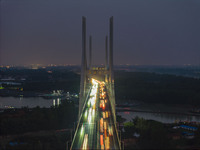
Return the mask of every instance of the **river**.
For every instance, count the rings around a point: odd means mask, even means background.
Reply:
[[[132,112],[127,111],[123,112],[118,112],[117,114],[121,116],[126,119],[126,122],[130,121],[137,116],[138,117],[150,120],[153,120],[158,121],[164,123],[175,123],[175,121],[187,121],[192,122],[190,121],[200,122],[200,116],[196,116],[190,115],[191,116],[186,115],[170,114],[154,113],[138,112]]]
[[[52,106],[55,100],[51,99],[46,99],[39,97],[0,97],[0,108],[5,108],[10,107],[19,108],[29,106],[27,107],[32,108],[38,106],[42,107],[46,107],[48,108]]]
[[[130,121],[137,116],[145,119],[149,119],[158,121],[164,123],[173,123],[177,120],[186,121],[191,121],[200,122],[200,116],[190,115],[174,114],[158,113],[138,112],[125,111],[123,112],[117,112],[118,115],[120,115],[128,121]],[[10,107],[19,108],[26,106],[30,108],[36,107],[37,106],[50,108],[53,105],[60,103],[60,100],[56,99],[46,99],[39,97],[0,97],[0,108]],[[177,113],[177,112],[181,113],[185,113],[189,111],[193,107],[185,106],[180,106],[159,104],[142,104],[137,106],[131,107],[134,109],[144,111],[153,111],[168,112]]]
[[[187,121],[191,122],[192,121],[196,122],[200,122],[200,114],[199,116],[191,114],[189,115],[185,115],[193,108],[192,106],[182,105],[183,106],[177,105],[173,105],[155,104],[143,104],[132,107],[131,108],[131,109],[137,110],[136,112],[132,111],[128,111],[129,107],[128,109],[127,107],[127,111],[119,112],[116,113],[126,119],[126,123],[128,121],[130,121],[137,116],[138,117],[140,117],[146,119],[158,121],[164,123],[173,123],[176,121]],[[140,111],[151,111],[149,112],[138,112]],[[159,113],[149,113],[155,111]],[[165,113],[165,112],[169,112],[170,113]],[[178,114],[176,113],[180,113],[181,114]]]

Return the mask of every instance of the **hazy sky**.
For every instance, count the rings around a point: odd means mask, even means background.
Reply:
[[[200,0],[0,0],[1,10],[1,24],[0,28],[1,42],[0,63],[5,64],[17,64],[40,63],[46,64],[50,63],[59,64],[80,64],[81,60],[81,22],[82,16],[86,16],[87,20],[87,36],[92,35],[93,39],[94,63],[99,64],[104,63],[105,39],[105,35],[108,35],[109,28],[109,17],[114,15],[114,64],[142,64],[157,65],[170,64],[174,65],[187,64],[200,64]]]

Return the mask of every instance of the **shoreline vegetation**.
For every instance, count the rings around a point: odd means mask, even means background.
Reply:
[[[63,101],[59,106],[53,106],[50,108],[42,108],[38,107],[32,108],[25,107],[16,109],[8,109],[0,113],[0,121],[1,119],[0,126],[0,149],[12,150],[15,149],[25,150],[30,149],[36,149],[40,150],[44,149],[49,150],[57,149],[64,150],[66,147],[66,141],[71,139],[71,133],[78,116],[78,109],[73,102],[67,101]],[[60,145],[57,148],[56,145]]]
[[[117,116],[117,120],[120,124],[119,127],[121,131],[122,139],[124,142],[125,149],[199,149],[200,147],[200,129],[199,125],[195,124],[188,123],[186,124],[183,122],[174,123],[166,124],[152,120],[146,120],[142,118],[137,117],[129,122],[123,122],[126,120],[120,116]],[[197,130],[193,131],[181,127],[197,128]]]
[[[183,104],[187,105],[200,106],[200,79],[195,78],[172,75],[166,74],[162,74],[147,72],[137,72],[115,71],[115,95],[117,104],[126,103],[132,103],[136,100],[141,102],[150,103],[175,104]],[[0,96],[8,96],[19,97],[23,95],[23,97],[36,97],[40,96],[44,94],[49,94],[56,90],[62,90],[66,92],[75,93],[79,94],[80,78],[80,74],[71,70],[65,69],[53,69],[49,70],[41,69],[36,70],[28,69],[7,69],[5,70],[0,70]]]
[[[116,99],[117,103],[121,103],[122,101],[132,103],[132,101],[137,100],[142,102],[151,103],[175,104],[183,104],[187,105],[200,106],[200,79],[184,77],[180,76],[164,74],[149,73],[143,72],[125,72],[121,71],[115,73],[115,89]]]

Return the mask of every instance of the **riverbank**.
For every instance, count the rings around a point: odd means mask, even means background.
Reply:
[[[150,103],[152,104],[146,103],[141,103],[140,105],[136,105],[132,107],[116,107],[117,116],[118,115],[119,115],[126,119],[127,122],[137,117],[143,118],[149,120],[153,120],[164,123],[173,123],[182,121],[185,122],[193,122],[200,123],[200,115],[195,113],[191,113],[190,110],[191,110],[196,106],[189,105],[191,106],[185,105],[168,105],[160,104],[154,103],[156,104]]]
[[[139,110],[132,108],[118,108],[120,107],[116,108],[116,111],[119,112],[138,112],[151,113],[166,114],[173,114],[180,115],[195,116],[200,116],[200,114],[194,113],[189,113],[191,112],[186,113],[180,112],[171,112],[157,111],[151,111],[143,110]]]

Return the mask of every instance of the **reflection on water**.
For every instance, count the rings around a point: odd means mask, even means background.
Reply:
[[[158,121],[164,123],[173,123],[178,120],[181,121],[191,121],[200,122],[200,116],[189,116],[185,115],[171,114],[155,113],[138,112],[130,112],[126,111],[128,112],[118,112],[117,114],[123,117],[123,118],[128,119],[125,121],[130,121],[137,116],[141,118],[143,118],[149,120],[153,120]]]
[[[16,108],[20,108],[25,106],[29,106],[27,107],[32,108],[38,106],[43,107],[47,107],[47,108],[52,106],[53,104],[53,100],[51,99],[44,99],[40,97],[31,97],[27,98],[19,97],[0,97],[0,108],[5,108],[6,106],[10,106]],[[59,102],[61,101],[57,102],[57,104],[61,103]]]
[[[62,99],[58,98],[57,99],[53,99],[53,106],[57,106],[60,105],[60,100]]]

